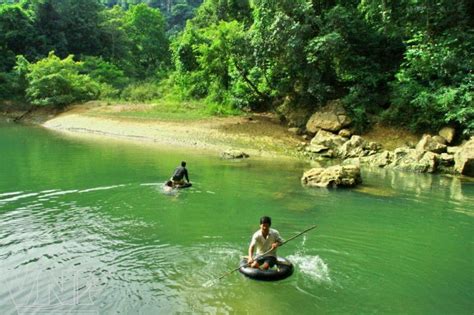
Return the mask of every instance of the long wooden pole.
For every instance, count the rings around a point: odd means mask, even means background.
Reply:
[[[299,233],[283,242],[277,247],[279,247],[298,237],[307,232],[317,227],[317,225],[315,225]],[[218,278],[215,280],[220,280],[225,277],[240,269],[242,267],[240,266],[222,275]],[[256,260],[264,256],[272,251],[274,249],[271,249],[259,255],[254,259]]]

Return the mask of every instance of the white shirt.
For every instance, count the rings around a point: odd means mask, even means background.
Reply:
[[[277,230],[269,228],[269,234],[268,232],[267,238],[264,238],[262,234],[261,230],[259,230],[253,234],[251,241],[250,246],[256,246],[256,251],[257,249],[256,255],[260,255],[271,249],[272,244],[276,242],[280,243],[280,245],[283,241],[279,234]],[[276,257],[276,249],[273,250],[264,256],[272,256]]]

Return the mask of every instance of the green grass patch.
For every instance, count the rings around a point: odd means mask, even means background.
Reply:
[[[143,120],[181,121],[185,120],[186,121],[199,120],[219,116],[239,115],[242,112],[234,110],[222,110],[222,108],[218,111],[203,102],[192,101],[188,102],[169,100],[159,100],[152,103],[135,104],[131,104],[120,107],[120,110],[103,111],[93,113],[92,115],[102,116],[127,118]]]

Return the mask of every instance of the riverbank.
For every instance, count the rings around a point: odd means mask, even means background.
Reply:
[[[150,105],[108,105],[92,102],[82,105],[72,106],[65,111],[47,119],[40,124],[46,128],[62,132],[90,135],[141,142],[200,149],[222,152],[229,149],[242,150],[252,156],[275,157],[290,157],[297,158],[302,156],[301,151],[297,149],[302,146],[304,142],[302,138],[291,133],[284,126],[280,125],[276,116],[268,113],[260,114],[247,114],[243,116],[209,117],[187,119],[186,115],[182,115],[184,119],[151,117],[145,113],[151,110]]]
[[[66,133],[86,135],[140,142],[154,143],[158,144],[215,151],[219,153],[229,149],[242,150],[252,156],[272,157],[305,158],[303,147],[309,144],[309,140],[293,133],[285,126],[281,124],[277,116],[270,113],[249,113],[239,116],[218,117],[214,116],[200,117],[192,113],[188,116],[185,112],[171,116],[166,113],[157,113],[152,105],[144,104],[108,104],[101,102],[87,102],[89,103],[71,106],[62,111],[40,108],[33,111],[20,111],[4,110],[3,114],[15,120],[42,125],[46,128]],[[383,126],[377,126],[363,136],[367,139],[379,143],[388,149],[417,141],[417,136],[402,130],[397,130]]]

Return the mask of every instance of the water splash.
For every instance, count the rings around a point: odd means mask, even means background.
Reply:
[[[299,269],[303,273],[308,276],[312,279],[318,282],[331,283],[330,272],[328,266],[323,260],[323,259],[318,256],[300,255],[292,255],[287,258],[294,263]]]

